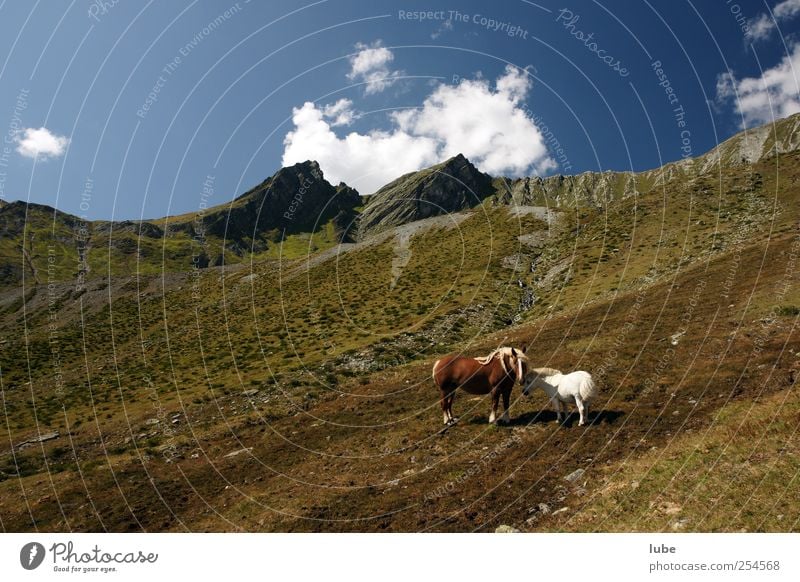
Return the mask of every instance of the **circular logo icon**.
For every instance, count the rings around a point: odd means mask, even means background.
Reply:
[[[20,562],[23,568],[27,570],[33,570],[40,566],[45,557],[45,549],[43,545],[37,542],[30,542],[23,546],[20,552]]]

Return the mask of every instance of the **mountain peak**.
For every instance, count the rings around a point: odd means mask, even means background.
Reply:
[[[359,230],[362,235],[422,219],[467,209],[477,205],[485,198],[493,193],[491,177],[479,171],[464,155],[460,153],[437,165],[404,175],[385,186],[369,197],[366,207],[359,220]]]

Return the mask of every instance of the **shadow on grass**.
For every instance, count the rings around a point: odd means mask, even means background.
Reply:
[[[511,427],[528,426],[539,424],[556,423],[556,413],[551,410],[535,411],[527,412],[515,417],[512,417],[510,423],[501,423],[497,425],[500,427]],[[614,424],[618,418],[624,415],[624,411],[612,410],[601,410],[603,411],[590,412],[587,425]],[[488,425],[488,416],[479,414],[462,418],[455,424],[480,425]],[[563,426],[568,428],[577,424],[580,416],[576,413],[567,414],[566,420],[562,422]],[[444,433],[454,424],[443,428],[440,432]]]
[[[551,410],[543,410],[524,413],[511,419],[509,426],[528,426],[536,424],[552,423],[556,422],[556,413]],[[615,423],[617,419],[624,415],[624,411],[612,410],[604,410],[590,413],[587,421],[587,425],[611,424]],[[562,424],[566,427],[570,427],[577,424],[580,416],[576,413],[569,413]]]

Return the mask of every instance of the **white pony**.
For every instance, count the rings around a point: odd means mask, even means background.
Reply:
[[[532,370],[526,375],[523,393],[528,396],[532,388],[540,388],[547,394],[554,406],[557,416],[557,422],[561,421],[562,416],[561,403],[565,403],[565,413],[567,403],[574,399],[580,415],[579,426],[583,426],[588,415],[589,405],[598,394],[598,390],[590,374],[584,371],[577,371],[564,375],[560,371],[550,368],[537,368]]]

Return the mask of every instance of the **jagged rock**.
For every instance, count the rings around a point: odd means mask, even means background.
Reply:
[[[224,454],[224,458],[231,458],[235,457],[244,453],[248,453],[252,452],[253,448],[252,447],[249,447],[241,449],[234,451],[233,451],[225,455]]]
[[[51,431],[53,432],[44,433],[30,438],[18,444],[16,448],[21,449],[30,446],[37,443],[46,442],[60,437],[60,433],[57,431]]]
[[[251,397],[256,395],[259,393],[259,389],[249,389],[242,392],[242,395],[246,397]]]
[[[238,244],[249,250],[257,241],[262,244],[279,240],[282,233],[312,232],[333,219],[344,225],[350,224],[355,216],[355,208],[361,205],[361,198],[355,190],[342,184],[337,188],[327,182],[317,162],[308,161],[282,168],[272,176],[239,197],[232,203],[209,209],[203,217],[203,223],[208,233]],[[347,233],[339,233],[342,238]]]
[[[493,193],[492,178],[477,170],[463,155],[459,154],[443,163],[417,172],[409,173],[388,184],[369,197],[365,208],[359,219],[359,238],[397,226],[429,217],[461,211],[478,205],[484,199]]]
[[[520,533],[520,530],[512,526],[506,525],[500,525],[495,529],[495,533]]]

